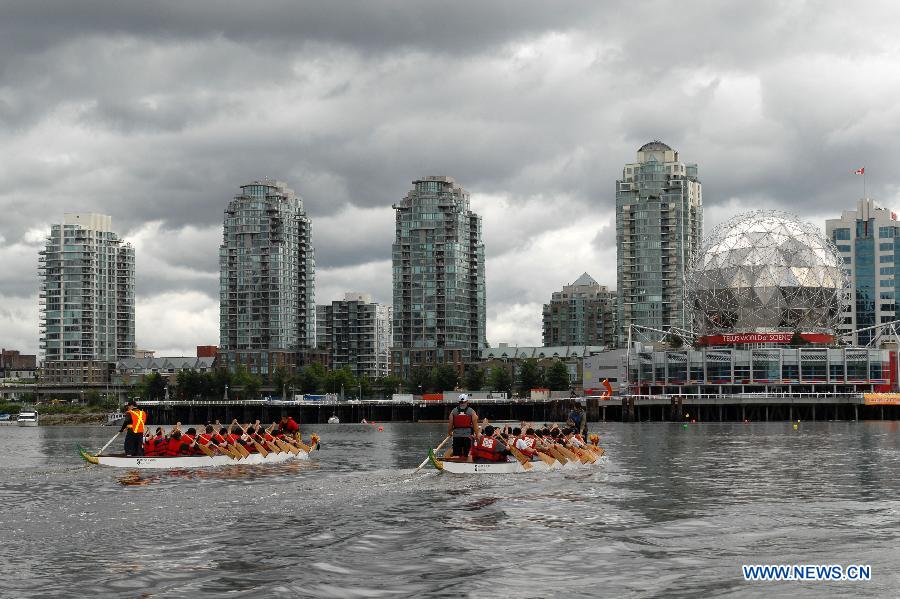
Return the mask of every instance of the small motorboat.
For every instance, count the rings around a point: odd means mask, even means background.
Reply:
[[[18,413],[17,422],[18,426],[38,426],[39,417],[38,412],[34,409],[23,409]]]
[[[339,418],[334,414],[328,419],[327,423],[330,424],[339,424],[340,422]]]

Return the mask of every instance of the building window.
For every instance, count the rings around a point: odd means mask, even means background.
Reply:
[[[833,240],[851,240],[850,233],[850,228],[838,228],[833,231]]]
[[[886,255],[883,255],[879,256],[879,262],[882,263],[893,263],[894,261],[894,256],[890,254]]]
[[[837,249],[841,252],[850,252],[850,246],[848,245],[837,245]]]
[[[892,251],[895,244],[891,243],[880,243],[879,246],[879,250],[882,251]]]
[[[879,238],[893,238],[895,235],[896,228],[892,226],[888,226],[884,227],[879,227]]]

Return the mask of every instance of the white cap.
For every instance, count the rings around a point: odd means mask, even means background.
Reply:
[[[461,402],[468,401],[468,397],[467,394],[460,394],[458,398],[460,403]]]

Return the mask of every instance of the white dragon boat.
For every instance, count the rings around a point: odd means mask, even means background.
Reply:
[[[208,456],[204,455],[180,456],[126,456],[122,454],[97,455],[91,453],[83,447],[77,447],[81,456],[86,462],[98,465],[132,469],[193,469],[240,465],[275,464],[295,460],[309,460],[311,451],[318,449],[318,443],[310,448],[310,452],[299,449],[296,454],[288,451],[274,452],[269,452],[264,456],[259,453],[252,453],[245,457],[238,459],[223,455]]]
[[[433,449],[430,449],[428,459],[437,470],[454,474],[505,474],[531,472],[545,472],[553,470],[575,470],[593,467],[598,465],[603,461],[601,457],[592,463],[577,463],[573,461],[569,461],[565,464],[556,461],[549,465],[542,461],[527,462],[530,468],[518,461],[482,463],[449,459],[442,459],[436,456]]]

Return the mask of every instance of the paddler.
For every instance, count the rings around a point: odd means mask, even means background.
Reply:
[[[508,447],[499,439],[494,437],[495,429],[491,424],[484,428],[483,434],[478,437],[472,451],[473,462],[505,462],[509,453]]]
[[[576,402],[567,419],[567,425],[583,438],[587,438],[587,416],[584,407],[585,399],[581,399]]]
[[[279,425],[279,431],[284,434],[290,437],[298,437],[300,430],[300,425],[290,416],[282,416]]]
[[[468,394],[460,394],[458,398],[458,405],[450,413],[448,424],[448,436],[452,436],[452,455],[458,457],[469,457],[472,445],[472,438],[479,434],[478,417],[476,413],[468,404]]]
[[[147,417],[146,412],[137,408],[133,401],[128,401],[126,405],[125,422],[119,432],[127,431],[124,443],[124,451],[126,456],[143,456],[143,444],[142,444]]]

